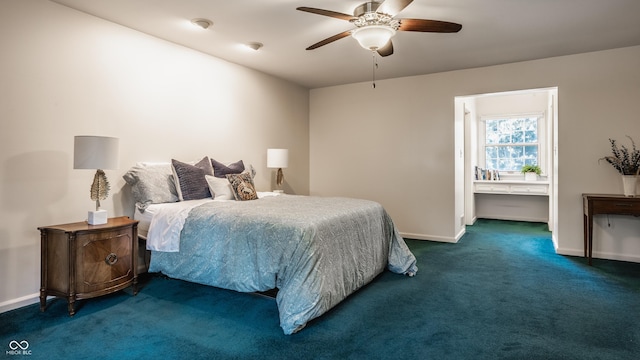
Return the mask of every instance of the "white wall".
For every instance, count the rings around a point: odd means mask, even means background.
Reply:
[[[454,97],[535,88],[558,87],[558,230],[556,234],[559,253],[582,255],[583,243],[581,194],[585,192],[608,193],[622,193],[621,181],[617,173],[608,165],[598,163],[597,159],[610,153],[608,138],[624,139],[627,134],[640,141],[640,124],[637,106],[640,101],[640,46],[482,68],[378,81],[375,90],[367,82],[311,90],[310,129],[311,193],[321,195],[351,195],[380,201],[393,217],[401,232],[419,238],[450,241],[455,238],[458,218],[454,208],[457,193],[454,188],[455,157],[454,136]],[[596,221],[594,252],[596,256],[640,261],[640,219],[615,217],[611,228],[604,227]]]
[[[146,35],[45,0],[3,0],[0,4],[0,72],[2,76],[0,82],[0,311],[36,300],[40,284],[40,236],[36,227],[84,220],[94,204],[88,196],[94,171],[72,169],[74,135],[100,135],[120,137],[120,169],[106,171],[112,186],[111,196],[101,204],[114,216],[132,214],[133,205],[121,178],[128,168],[139,161],[168,161],[172,158],[187,161],[209,156],[221,161],[243,160],[254,165],[258,172],[256,182],[259,191],[272,188],[273,171],[266,168],[266,149],[270,147],[290,148],[290,162],[285,178],[285,188],[289,193],[305,194],[309,193],[308,142],[309,91],[305,88]]]
[[[474,195],[476,218],[537,222],[549,223],[549,204],[550,200],[549,196],[526,195],[493,194],[479,193]]]
[[[454,123],[453,118],[454,100],[451,89],[444,79],[449,74],[436,74],[428,77],[413,77],[378,82],[374,90],[369,82],[311,90],[310,131],[310,187],[312,195],[333,195],[365,198],[380,202],[390,214],[401,231],[414,237],[426,236],[431,239],[452,241],[455,231],[454,220]],[[430,83],[437,83],[442,86],[435,86]]]
[[[459,240],[463,236],[466,231],[465,210],[466,199],[465,198],[465,178],[467,174],[465,170],[467,158],[465,155],[465,146],[466,148],[465,137],[466,132],[465,125],[465,104],[461,104],[454,98],[454,189],[454,220],[453,225],[455,241]]]
[[[476,97],[456,97],[455,101],[456,107],[455,112],[456,116],[464,116],[464,124],[465,166],[468,171],[464,171],[464,176],[467,178],[475,179],[475,174],[469,174],[474,165],[478,163],[478,124],[475,120],[477,116],[476,103]],[[465,225],[472,225],[476,220],[474,189],[474,185],[472,181],[466,181],[464,185],[464,193],[461,195],[457,193],[455,198],[464,197]]]

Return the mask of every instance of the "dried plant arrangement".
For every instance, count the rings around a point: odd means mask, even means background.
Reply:
[[[612,155],[604,157],[598,160],[604,160],[610,164],[622,175],[633,175],[638,176],[640,169],[640,150],[637,149],[634,141],[631,137],[627,135],[631,142],[631,149],[623,145],[618,146],[617,140],[609,139],[611,145]]]

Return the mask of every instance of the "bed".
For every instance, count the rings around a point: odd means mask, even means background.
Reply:
[[[285,334],[292,334],[301,330],[311,320],[323,314],[387,269],[395,273],[413,276],[417,271],[416,260],[395,227],[392,220],[380,204],[368,200],[334,197],[321,197],[256,193],[252,201],[240,201],[217,197],[218,192],[208,197],[181,201],[137,203],[136,219],[140,220],[141,233],[147,233],[147,248],[152,251],[149,272],[158,272],[173,278],[243,292],[261,292],[277,289],[276,302],[278,307],[281,327]]]

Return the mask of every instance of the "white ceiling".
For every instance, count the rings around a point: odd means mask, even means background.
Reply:
[[[58,3],[163,39],[312,88],[373,80],[373,58],[371,52],[361,48],[353,38],[347,37],[311,51],[304,48],[328,37],[353,28],[350,22],[295,10],[299,6],[313,7],[349,14],[365,0],[51,0]],[[462,31],[451,34],[398,32],[393,39],[395,54],[378,60],[377,79],[417,75],[617,48],[640,44],[640,0],[416,0],[396,16],[400,18],[416,18],[449,21],[462,24]],[[215,24],[206,31],[196,29],[189,23],[192,18],[208,18]],[[265,46],[258,51],[249,50],[238,45],[249,42],[260,42]]]

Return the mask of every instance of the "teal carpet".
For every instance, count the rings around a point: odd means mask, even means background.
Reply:
[[[640,359],[640,264],[595,259],[591,268],[584,259],[556,255],[546,225],[492,220],[479,220],[457,244],[406,240],[418,260],[420,269],[416,277],[410,278],[386,272],[325,315],[313,321],[297,335],[285,336],[279,327],[277,309],[274,299],[253,294],[243,294],[156,276],[144,277],[139,295],[133,297],[130,289],[103,297],[79,302],[77,315],[68,318],[64,299],[51,299],[46,312],[40,313],[37,304],[0,314],[0,359],[150,359],[437,359]],[[30,355],[13,355],[9,345],[27,341]]]

